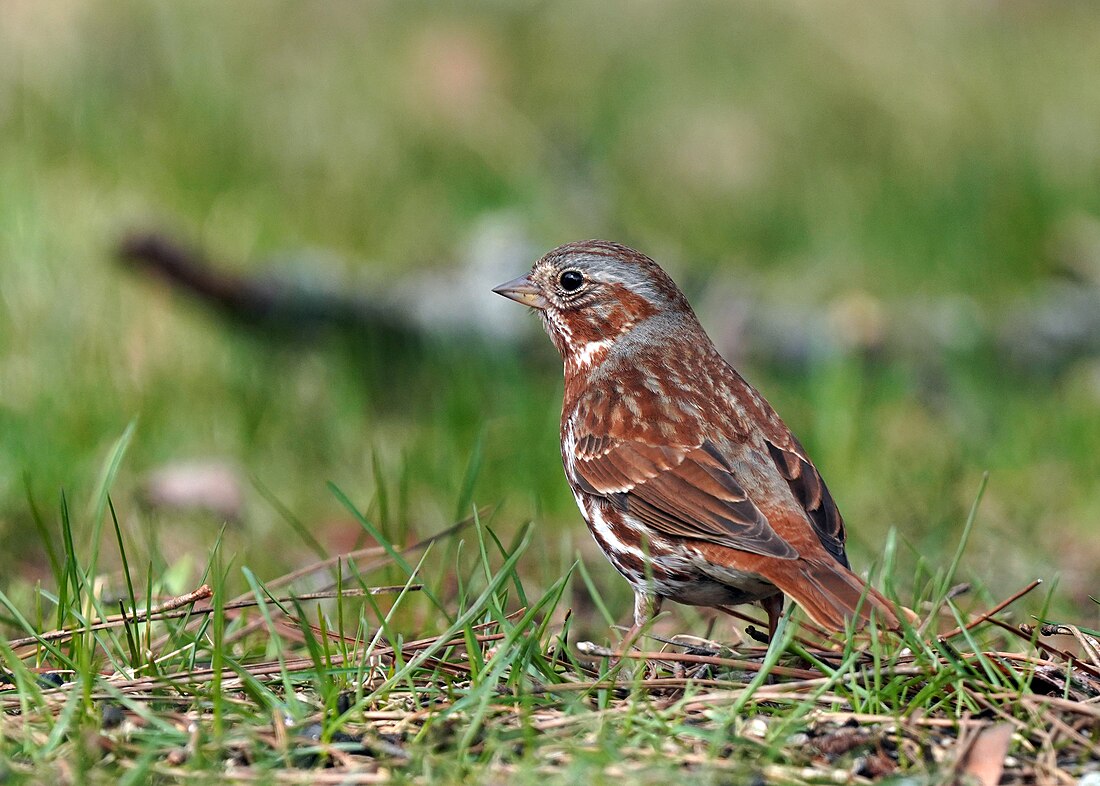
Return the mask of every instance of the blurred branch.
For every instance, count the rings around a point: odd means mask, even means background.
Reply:
[[[118,247],[117,258],[123,267],[136,273],[162,282],[171,288],[185,293],[223,316],[247,325],[311,334],[324,330],[352,333],[386,334],[392,338],[412,338],[415,330],[396,315],[354,294],[336,290],[311,287],[290,279],[267,275],[245,275],[233,274],[209,262],[205,255],[157,233],[134,233],[122,240]]]

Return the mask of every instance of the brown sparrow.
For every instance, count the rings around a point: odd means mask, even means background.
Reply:
[[[561,449],[566,476],[593,537],[612,564],[632,584],[635,593],[633,637],[666,600],[714,608],[758,601],[765,609],[773,635],[787,595],[794,599],[816,624],[835,631],[866,624],[874,616],[881,625],[896,628],[899,620],[890,602],[851,571],[845,551],[845,529],[841,515],[821,476],[799,442],[761,395],[719,355],[680,289],[652,259],[623,245],[596,240],[566,244],[544,255],[529,273],[492,290],[536,310],[564,362],[564,397],[561,421]]]

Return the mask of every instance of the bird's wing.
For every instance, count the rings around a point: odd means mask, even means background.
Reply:
[[[846,536],[843,519],[819,472],[806,455],[796,438],[788,432],[785,439],[766,440],[770,455],[782,477],[786,480],[796,499],[805,511],[816,535],[825,549],[845,567],[850,566],[845,551]]]
[[[582,491],[600,496],[661,534],[705,541],[752,553],[784,559],[796,559],[799,555],[795,548],[778,535],[735,478],[732,468],[712,442],[706,441],[694,446],[659,447],[642,442],[588,434],[579,436],[574,451],[575,479]]]

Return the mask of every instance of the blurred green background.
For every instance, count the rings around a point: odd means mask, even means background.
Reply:
[[[532,584],[545,586],[581,552],[620,620],[628,617],[629,591],[595,553],[563,480],[556,438],[561,372],[551,346],[519,312],[519,338],[477,333],[477,315],[498,305],[486,286],[455,294],[475,328],[447,327],[397,350],[362,336],[308,339],[234,324],[115,265],[114,246],[127,230],[157,228],[189,240],[235,271],[267,275],[278,258],[298,277],[370,299],[460,278],[500,232],[520,251],[498,280],[523,272],[540,253],[565,241],[597,236],[636,245],[669,267],[716,333],[735,309],[749,324],[723,345],[807,445],[846,515],[857,568],[879,558],[891,527],[901,538],[899,584],[948,559],[984,471],[992,473],[963,573],[1001,597],[1035,577],[1060,578],[1056,606],[1095,626],[1100,558],[1100,360],[1087,337],[1065,351],[1027,350],[1032,326],[1100,282],[1100,10],[1090,2],[484,2],[453,5],[423,2],[99,2],[11,0],[0,7],[0,564],[0,587],[28,601],[32,582],[48,574],[31,507],[56,528],[63,489],[79,532],[90,532],[91,499],[111,444],[136,417],[136,436],[112,493],[123,525],[183,587],[195,579],[225,518],[139,503],[150,472],[179,461],[222,463],[240,475],[245,497],[226,537],[239,561],[268,576],[311,557],[272,495],[333,552],[363,539],[325,484],[331,480],[402,540],[434,533],[477,504],[498,506],[490,522],[506,536],[533,518],[538,548],[525,560]]]

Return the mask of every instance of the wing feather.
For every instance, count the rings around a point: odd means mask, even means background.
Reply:
[[[578,482],[584,491],[602,496],[663,535],[701,540],[752,553],[784,559],[797,559],[799,553],[777,534],[737,481],[732,469],[715,445],[707,440],[696,446],[659,447],[639,442],[602,437],[597,440],[584,436],[576,443],[586,449],[576,451],[574,467]]]
[[[769,440],[767,444],[771,457],[780,473],[787,482],[793,494],[805,511],[816,535],[824,548],[844,566],[850,567],[845,551],[846,536],[843,519],[836,504],[816,467],[806,458],[800,444],[792,436],[790,448],[783,448]]]

